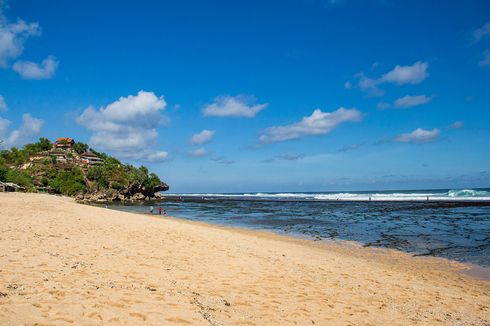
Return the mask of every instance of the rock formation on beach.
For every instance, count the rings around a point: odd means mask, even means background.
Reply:
[[[71,196],[83,201],[123,201],[148,200],[161,197],[159,192],[168,190],[169,186],[165,183],[154,173],[150,173],[145,166],[135,167],[131,165],[122,163],[117,159],[106,154],[98,152],[84,143],[76,142],[71,138],[58,138],[53,144],[47,138],[40,138],[39,142],[25,145],[22,149],[13,148],[0,152],[0,182],[11,182],[30,192],[46,192]]]

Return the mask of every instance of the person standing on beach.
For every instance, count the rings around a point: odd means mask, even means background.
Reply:
[[[162,207],[159,207],[158,209],[159,215],[162,215]]]
[[[154,207],[152,206],[150,206],[150,214],[153,214],[154,210]]]

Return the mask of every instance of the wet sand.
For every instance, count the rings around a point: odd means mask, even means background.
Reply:
[[[86,325],[137,325],[189,324],[204,325],[310,325],[490,325],[490,282],[462,274],[467,267],[460,263],[427,257],[416,257],[392,250],[364,248],[352,243],[322,243],[279,236],[268,233],[227,228],[157,216],[141,215],[77,204],[72,199],[40,194],[0,193],[0,325],[65,325],[69,324]]]

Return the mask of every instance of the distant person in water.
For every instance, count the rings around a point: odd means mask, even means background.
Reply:
[[[152,206],[150,206],[150,211],[149,209],[150,214],[153,214],[154,210],[154,207]]]
[[[162,215],[162,207],[159,207],[158,209],[159,215]]]

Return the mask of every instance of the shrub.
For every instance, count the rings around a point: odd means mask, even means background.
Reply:
[[[5,178],[7,182],[11,182],[23,187],[27,189],[32,189],[33,185],[31,177],[27,174],[21,171],[13,169],[9,169],[6,174],[6,178]]]
[[[76,142],[73,146],[73,150],[74,150],[79,154],[83,153],[88,151],[89,147],[87,144],[80,142]]]
[[[70,196],[76,195],[78,193],[83,192],[87,189],[84,183],[84,179],[83,172],[77,167],[75,167],[69,171],[59,171],[54,179],[50,180],[49,183],[50,186],[55,192]]]
[[[6,180],[9,169],[5,166],[4,165],[0,165],[0,181],[5,182]]]
[[[38,144],[40,149],[44,151],[50,150],[52,148],[52,144],[50,140],[42,137],[41,139],[40,137]]]
[[[112,182],[111,187],[112,189],[119,190],[123,189],[124,187],[121,183],[117,182]]]

